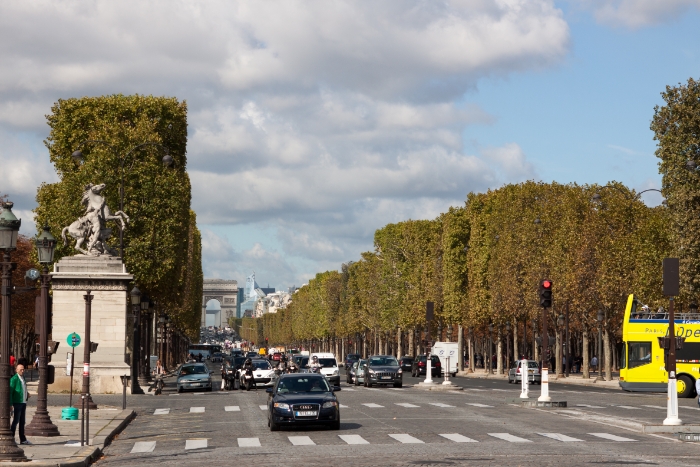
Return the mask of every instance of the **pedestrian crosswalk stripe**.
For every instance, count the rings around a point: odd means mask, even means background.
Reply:
[[[267,408],[267,405],[259,405],[259,408],[262,410],[267,410],[268,406]]]
[[[547,437],[558,441],[567,442],[582,442],[583,440],[557,433],[536,433],[542,436]]]
[[[350,445],[352,445],[369,444],[370,443],[359,435],[338,435],[343,441]]]
[[[288,438],[291,443],[296,446],[316,445],[315,444],[314,442],[310,437],[306,436],[289,436]]]
[[[362,405],[366,406],[370,408],[384,408],[384,406],[378,404],[372,403],[363,403]]]
[[[588,433],[591,435],[597,437],[614,441],[620,441],[624,442],[629,441],[636,441],[636,440],[619,436],[607,433]]]
[[[239,448],[240,447],[259,447],[261,446],[259,438],[238,438],[237,440]]]
[[[191,407],[190,409],[190,413],[204,413],[205,411],[205,407]]]
[[[489,408],[493,408],[493,406],[479,403],[466,403],[466,405],[475,406],[473,407]]]
[[[390,389],[399,391],[403,391],[403,388],[399,388],[391,387],[393,388],[388,388]]]
[[[170,408],[162,408],[158,409],[155,409],[154,414],[155,415],[165,415],[169,414],[170,410]]]
[[[643,405],[643,407],[659,409],[666,410],[667,408],[668,407],[661,406],[647,405]]]
[[[465,388],[465,390],[475,391],[479,392],[481,391],[485,391],[485,389],[473,388]]]
[[[240,407],[238,406],[225,406],[225,411],[240,411]]]
[[[510,390],[501,389],[493,388],[492,391],[506,392],[510,392]]]
[[[339,407],[342,408],[348,408],[348,407],[347,405],[339,404]]]
[[[424,444],[424,442],[410,435],[406,434],[389,434],[390,437],[402,443],[407,444]]]
[[[442,403],[428,403],[431,405],[443,408],[451,408],[455,407],[455,406]]]
[[[208,444],[208,440],[206,439],[187,439],[186,442],[185,450],[198,449],[200,449],[207,448]]]
[[[420,406],[412,404],[408,403],[396,403],[396,405],[408,408],[417,408]]]
[[[145,442],[136,442],[132,448],[131,453],[146,453],[154,451],[156,445],[156,441],[149,441]]]
[[[367,387],[369,388],[364,388],[367,390],[376,391],[380,390],[376,388],[371,388]]]
[[[584,404],[577,404],[576,407],[596,408],[600,409],[605,407],[592,405]]]
[[[531,440],[526,439],[515,436],[508,433],[486,433],[490,436],[510,442],[531,442]]]
[[[457,433],[450,433],[448,434],[439,434],[439,436],[443,437],[450,440],[454,442],[462,443],[471,442],[479,442],[475,440],[462,435]]]
[[[343,388],[342,391],[355,391],[355,389],[349,388]]]

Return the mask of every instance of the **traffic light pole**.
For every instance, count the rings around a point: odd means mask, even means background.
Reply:
[[[542,348],[541,390],[541,394],[537,401],[546,402],[552,401],[551,400],[548,389],[548,371],[549,363],[548,352],[549,338],[547,325],[548,323],[548,308],[543,306],[542,313],[542,338],[541,336]]]
[[[682,425],[682,421],[678,416],[677,384],[676,377],[676,344],[674,306],[674,298],[670,296],[669,311],[669,323],[668,330],[669,348],[667,365],[668,379],[667,416],[662,425]]]

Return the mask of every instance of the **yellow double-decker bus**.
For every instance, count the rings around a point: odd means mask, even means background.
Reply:
[[[660,346],[658,337],[668,336],[668,314],[664,311],[653,311],[642,305],[633,295],[629,295],[622,326],[623,345],[620,354],[620,385],[623,390],[638,392],[667,392],[668,374],[665,369],[665,351]],[[695,393],[695,382],[700,376],[700,314],[696,313],[675,313],[675,336],[686,338],[682,348],[676,350],[677,368],[677,385],[678,397],[693,397]]]

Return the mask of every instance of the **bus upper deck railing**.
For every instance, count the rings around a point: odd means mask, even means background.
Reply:
[[[669,317],[668,312],[650,312],[648,313],[635,313],[630,316],[630,321],[643,320],[662,320],[668,321]],[[675,321],[700,321],[700,313],[687,313],[674,313]]]

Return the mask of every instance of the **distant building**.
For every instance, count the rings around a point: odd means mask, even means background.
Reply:
[[[237,317],[248,317],[255,316],[257,302],[269,293],[274,293],[276,288],[260,288],[255,279],[255,271],[251,275],[246,278],[246,284],[244,289],[242,289],[242,297],[241,294],[241,290],[239,289]]]
[[[276,313],[280,309],[286,308],[291,301],[291,293],[280,291],[270,293],[259,299],[256,304],[255,315],[256,317],[260,317],[266,313]]]

